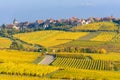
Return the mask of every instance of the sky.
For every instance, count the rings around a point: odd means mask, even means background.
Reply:
[[[110,16],[112,15],[116,17],[120,17],[120,0],[0,0],[0,24],[5,24],[12,23],[12,22],[15,17],[18,21],[19,22],[29,21],[32,22],[36,21],[37,19],[41,19],[43,20],[53,18],[51,19],[56,19],[69,18],[74,16],[75,17],[81,18],[98,17],[105,17]]]

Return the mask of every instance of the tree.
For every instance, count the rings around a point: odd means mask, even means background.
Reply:
[[[11,49],[22,50],[24,49],[24,46],[20,43],[15,41],[14,40],[10,46]]]
[[[2,24],[1,28],[2,26],[2,29],[5,29],[6,25],[4,24]]]
[[[2,36],[4,37],[8,37],[9,35],[7,29],[3,29],[2,32]]]
[[[105,54],[106,53],[108,52],[104,49],[101,49],[100,52],[101,53]]]

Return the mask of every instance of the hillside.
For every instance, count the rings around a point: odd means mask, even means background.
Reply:
[[[116,26],[117,25],[111,22],[94,22],[96,23],[92,23],[81,26],[77,26],[70,29],[73,31],[113,31],[118,30],[118,27]]]
[[[110,41],[118,34],[115,32],[101,32],[100,34],[95,37],[90,40],[92,41]]]
[[[95,32],[88,32],[90,33],[80,38],[73,41],[67,42],[67,43],[55,46],[52,47],[52,48],[57,50],[58,51],[62,51],[60,50],[64,51],[68,50],[70,47],[73,48],[74,51],[75,48],[80,49],[79,51],[83,49],[89,49],[93,50],[92,53],[93,51],[94,53],[94,49],[96,53],[96,50],[105,49],[109,52],[112,52],[110,51],[115,52],[120,52],[119,47],[120,49],[120,42],[119,38],[120,40],[119,35],[119,33],[115,31],[99,31]]]
[[[13,50],[0,50],[0,62],[7,63],[7,62],[16,63],[30,63],[34,62],[34,60],[40,55],[38,53],[30,52],[21,51]]]
[[[7,38],[0,37],[0,48],[9,48],[9,50],[7,49],[0,50],[0,78],[3,79],[10,80],[14,80],[13,77],[17,80],[23,80],[21,79],[30,80],[45,80],[56,79],[54,80],[61,79],[65,79],[70,80],[68,79],[75,80],[120,80],[120,34],[117,28],[116,24],[109,22],[96,22],[98,23],[93,23],[81,26],[78,26],[78,28],[74,27],[70,30],[73,32],[69,31],[47,30],[39,31],[23,33],[19,33],[14,35],[8,35]],[[10,47],[11,42],[12,43],[12,47]],[[11,41],[8,39],[10,37]]]
[[[0,37],[0,48],[9,48],[11,43],[12,43],[11,40],[10,40],[7,38]]]
[[[45,47],[56,46],[54,45],[64,44],[64,43],[72,41],[84,36],[88,34],[88,32],[71,32],[57,31],[47,30],[49,31],[40,31],[28,33],[17,34],[13,36],[27,42],[34,44],[39,44]]]

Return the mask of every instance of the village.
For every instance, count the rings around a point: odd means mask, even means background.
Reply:
[[[21,31],[25,31],[27,29],[34,29],[39,30],[52,29],[49,27],[54,27],[52,26],[56,27],[60,26],[59,27],[69,26],[67,27],[72,26],[70,27],[79,26],[83,26],[81,25],[89,24],[95,22],[102,22],[106,21],[111,22],[116,21],[120,21],[120,19],[119,18],[115,18],[112,16],[108,17],[98,18],[91,17],[87,19],[80,18],[82,19],[75,17],[74,17],[67,19],[62,19],[56,20],[52,19],[48,19],[44,21],[45,20],[37,20],[34,22],[25,21],[27,22],[20,22],[16,20],[18,19],[14,19],[12,24],[3,24],[0,28],[1,31],[1,28],[5,27],[7,29],[15,29]]]

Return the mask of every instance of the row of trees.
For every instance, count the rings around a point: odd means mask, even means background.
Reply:
[[[25,43],[27,44],[25,44],[19,41],[13,41],[11,45],[10,44],[10,49],[19,50],[27,51],[38,52],[46,52],[47,50],[47,49],[37,44],[33,44],[35,45],[31,44]]]
[[[104,54],[108,52],[104,49],[100,49],[90,48],[85,48],[73,47],[68,47],[66,48],[58,49],[57,52],[66,52],[79,53],[103,53]]]
[[[13,28],[14,29],[11,29],[1,28],[0,32],[0,36],[5,37],[9,37],[13,35],[14,34],[19,33],[19,31]]]

